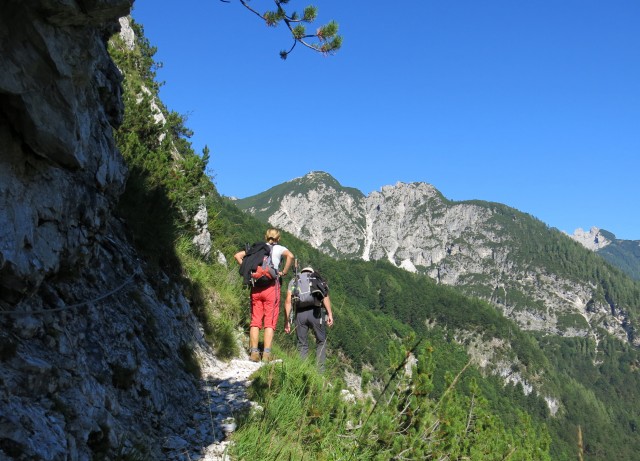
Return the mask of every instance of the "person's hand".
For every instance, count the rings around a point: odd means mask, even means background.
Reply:
[[[328,314],[326,321],[327,325],[330,327],[332,326],[334,322],[333,323],[333,318],[332,314]]]
[[[285,323],[284,329],[285,333],[289,334],[291,329],[289,320],[288,322],[287,320]]]

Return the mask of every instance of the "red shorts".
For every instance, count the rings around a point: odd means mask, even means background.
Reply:
[[[275,330],[279,314],[280,296],[280,284],[277,282],[272,285],[265,287],[253,288],[251,294],[251,321],[250,326],[255,327],[262,328],[264,322],[264,328],[270,328]]]

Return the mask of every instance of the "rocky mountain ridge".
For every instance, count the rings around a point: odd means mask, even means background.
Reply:
[[[425,183],[398,183],[393,186],[385,186],[367,196],[351,188],[344,188],[326,172],[313,172],[252,197],[235,201],[239,207],[301,238],[329,255],[342,258],[361,258],[367,260],[387,260],[396,266],[427,275],[439,283],[458,286],[468,294],[486,299],[519,324],[522,328],[567,336],[597,336],[600,328],[621,339],[639,344],[629,320],[629,311],[640,307],[616,305],[602,297],[593,282],[581,280],[565,272],[551,270],[542,261],[550,246],[572,245],[569,238],[529,215],[501,204],[478,201],[455,202],[448,200],[433,186]],[[574,245],[572,251],[581,252]]]
[[[589,231],[585,231],[581,228],[576,229],[573,234],[569,235],[571,238],[580,243],[586,248],[593,251],[596,251],[605,247],[611,244],[611,241],[606,238],[600,231],[600,229],[594,226]]]

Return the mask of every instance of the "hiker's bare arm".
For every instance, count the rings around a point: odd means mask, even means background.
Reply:
[[[285,333],[289,333],[291,329],[290,322],[290,314],[292,306],[291,300],[292,296],[292,292],[287,290],[287,294],[285,302],[285,328],[284,326]]]
[[[323,298],[323,303],[325,308],[327,312],[327,317],[326,321],[328,326],[332,326],[334,322],[333,323],[333,318],[330,299],[328,295]]]
[[[285,319],[288,323],[289,319],[289,315],[291,311],[292,303],[292,292],[288,290],[285,302],[285,311],[286,317]]]
[[[283,257],[284,255],[286,259],[285,261],[285,265],[283,269],[279,274],[282,275],[287,275],[288,273],[289,268],[294,259],[294,256],[292,252],[286,249],[283,253]]]
[[[246,255],[246,251],[242,250],[234,255],[234,259],[236,260],[238,264],[241,264],[244,257]]]

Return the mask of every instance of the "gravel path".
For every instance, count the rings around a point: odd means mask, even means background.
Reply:
[[[213,423],[217,442],[205,447],[203,461],[228,461],[231,459],[226,454],[230,442],[225,437],[235,430],[235,421],[233,415],[239,412],[247,410],[252,404],[246,397],[246,389],[250,382],[248,378],[255,371],[261,367],[261,363],[252,362],[247,359],[233,359],[228,363],[218,362],[214,364],[210,364],[203,368],[203,378],[206,383],[205,389],[208,393],[210,400],[209,406],[211,410],[210,419]]]
[[[165,440],[162,448],[168,461],[230,461],[227,451],[230,443],[229,436],[236,428],[236,415],[249,410],[254,404],[248,400],[246,391],[250,383],[249,378],[251,374],[260,368],[263,364],[249,361],[247,355],[227,362],[222,362],[209,353],[200,352],[200,358],[202,377],[202,401],[193,417],[192,423],[179,434],[172,435]]]

